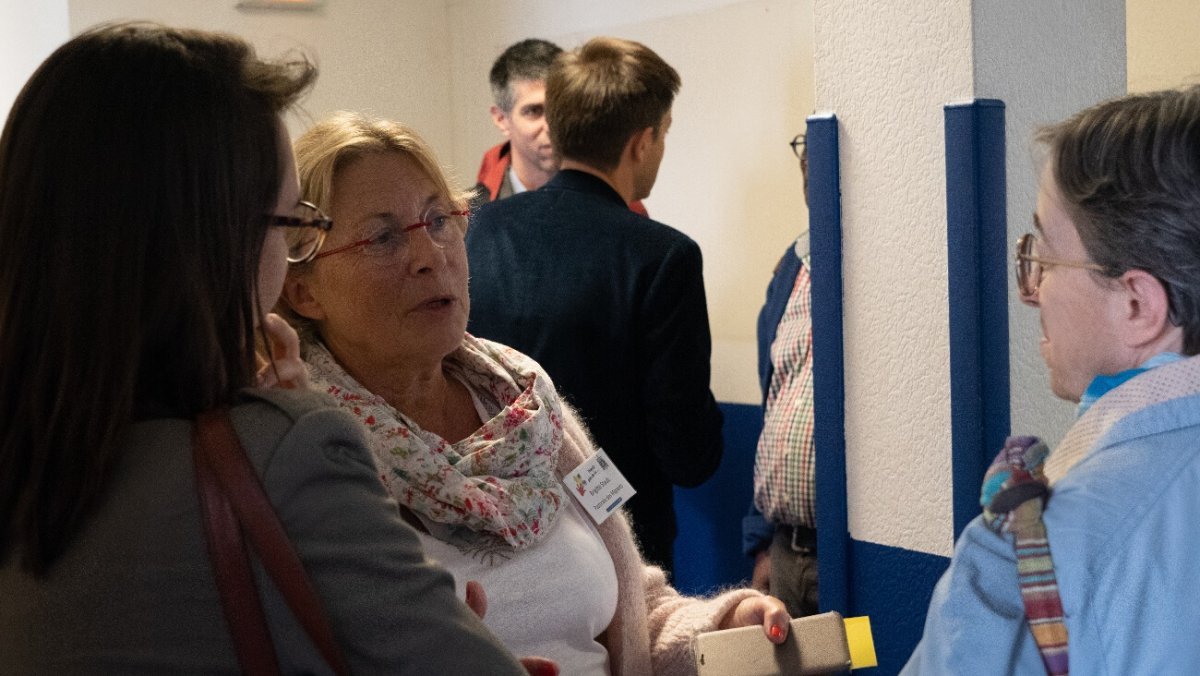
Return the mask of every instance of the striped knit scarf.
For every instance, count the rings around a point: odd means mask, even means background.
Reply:
[[[1036,437],[1014,436],[1008,438],[985,475],[981,501],[984,508],[984,521],[996,534],[1009,533],[1013,534],[1018,570],[1018,580],[1028,622],[1049,676],[1068,675],[1068,635],[1048,540],[1042,514],[1049,490],[1042,468],[1048,453],[1047,446]]]

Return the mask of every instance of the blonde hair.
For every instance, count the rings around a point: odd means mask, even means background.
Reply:
[[[473,193],[461,189],[438,161],[431,147],[411,128],[399,122],[369,117],[355,112],[341,111],[315,125],[298,138],[294,146],[302,194],[324,211],[329,211],[332,199],[332,186],[338,172],[353,160],[368,154],[396,152],[406,155],[415,161],[435,184],[439,192],[455,206],[465,206]]]
[[[340,111],[313,126],[295,141],[294,148],[302,194],[325,212],[330,210],[333,197],[333,184],[339,172],[355,159],[374,154],[400,153],[414,160],[434,183],[440,195],[457,208],[466,208],[474,194],[474,190],[463,190],[439,162],[431,147],[410,127],[399,122],[371,117],[356,112]],[[285,298],[281,298],[275,310],[296,328],[303,342],[311,342],[319,336],[313,321],[293,311]],[[289,276],[308,274],[314,264],[310,262],[289,267]]]

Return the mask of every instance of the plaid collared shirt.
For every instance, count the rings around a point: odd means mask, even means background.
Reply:
[[[815,527],[815,456],[813,442],[813,405],[811,303],[808,257],[804,256],[770,351],[773,368],[765,409],[764,425],[757,448],[754,477],[754,503],[767,519],[776,524]]]

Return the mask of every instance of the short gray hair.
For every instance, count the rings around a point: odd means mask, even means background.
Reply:
[[[511,112],[515,103],[513,83],[523,81],[544,81],[554,60],[563,50],[555,44],[545,40],[530,38],[511,45],[496,59],[490,71],[489,79],[495,104],[506,113]]]
[[[1048,149],[1052,176],[1077,227],[1081,241],[1092,260],[1104,268],[1105,276],[1116,277],[1131,269],[1145,270],[1164,284],[1169,300],[1171,321],[1183,329],[1185,355],[1200,354],[1200,85],[1182,89],[1136,94],[1105,101],[1040,130],[1036,139]]]

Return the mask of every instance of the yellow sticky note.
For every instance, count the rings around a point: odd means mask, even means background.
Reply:
[[[851,661],[851,669],[857,669],[877,666],[877,659],[870,624],[869,616],[859,616],[861,617],[843,618]]]

